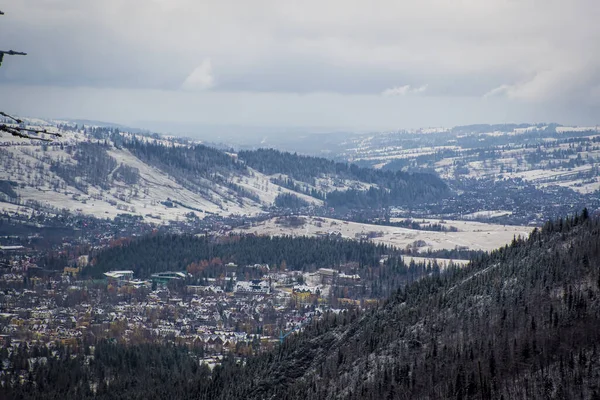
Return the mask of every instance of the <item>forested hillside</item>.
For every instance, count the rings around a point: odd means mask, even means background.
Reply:
[[[379,171],[324,159],[279,152],[275,150],[241,151],[239,155],[186,140],[137,135],[113,129],[61,125],[55,128],[63,135],[51,143],[21,143],[0,149],[0,182],[11,182],[0,186],[0,200],[46,212],[64,210],[110,219],[123,213],[139,216],[147,222],[165,224],[171,221],[186,219],[192,210],[199,219],[214,214],[223,216],[240,215],[254,216],[273,207],[288,210],[327,206],[327,211],[344,213],[357,209],[374,209],[394,205],[406,206],[432,202],[451,194],[442,180],[434,174],[414,174]]]
[[[279,353],[253,360],[240,371],[248,375],[236,380],[247,384],[227,387],[221,398],[352,399],[421,398],[491,399],[538,398],[572,399],[576,398],[597,399],[600,392],[600,358],[598,353],[600,316],[600,220],[590,220],[585,212],[580,216],[546,224],[541,231],[536,231],[526,240],[515,240],[512,245],[482,257],[467,268],[450,270],[444,274],[429,277],[399,290],[383,307],[349,324],[347,316],[337,316],[313,325],[302,334],[287,341]]]
[[[226,187],[232,190],[240,196],[259,202],[259,196],[233,183],[233,178],[248,173],[246,167],[236,161],[229,155],[217,149],[202,145],[184,146],[169,146],[137,140],[125,140],[123,145],[141,160],[167,173],[175,178],[178,183],[191,190],[196,191],[208,196],[215,187],[215,183]]]
[[[148,142],[134,139],[135,140],[125,140],[122,145],[128,149],[140,159],[166,168],[172,168],[173,172],[179,169],[188,172],[192,172],[201,177],[208,178],[216,174],[225,174],[237,171],[246,171],[245,167],[237,162],[230,156],[220,150],[202,145],[184,146],[166,146],[163,144]]]
[[[107,150],[108,146],[95,143],[87,143],[83,142],[75,150],[71,149],[66,149],[73,154],[73,160],[77,163],[71,164],[58,161],[51,162],[50,171],[54,172],[57,176],[63,179],[66,183],[75,187],[81,191],[87,193],[89,185],[94,185],[106,190],[110,189],[112,183],[111,172],[115,170],[118,165],[116,160],[107,154]]]
[[[87,347],[80,352],[60,345],[52,351],[45,347],[33,347],[29,349],[24,346],[9,354],[6,348],[0,349],[2,359],[7,361],[15,370],[26,369],[31,365],[35,377],[34,384],[27,382],[22,386],[17,384],[12,387],[0,386],[0,398],[5,399],[140,399],[189,399],[198,398],[199,391],[206,392],[210,385],[210,372],[208,367],[199,365],[197,355],[190,355],[188,349],[171,345],[149,345],[125,346],[103,341],[96,344],[94,348]],[[60,355],[53,357],[53,353]]]
[[[449,191],[444,182],[436,176],[432,174],[384,171],[370,168],[361,168],[356,165],[336,162],[322,158],[293,154],[272,149],[260,149],[253,151],[239,151],[238,157],[245,161],[247,165],[265,174],[284,174],[292,179],[274,181],[295,191],[302,191],[294,180],[318,187],[318,178],[329,175],[335,176],[337,180],[359,181],[370,185],[368,189],[346,188],[329,192],[326,196],[322,193],[315,189],[307,189],[302,192],[308,195],[319,198],[326,198],[326,204],[331,207],[366,208],[384,207],[425,201],[438,200],[448,195]]]
[[[310,325],[300,334],[290,336],[277,351],[252,357],[243,365],[229,358],[209,376],[204,369],[192,367],[183,370],[175,365],[189,365],[192,354],[185,355],[175,348],[141,354],[137,347],[127,350],[103,345],[96,348],[96,357],[85,367],[83,354],[76,358],[66,357],[48,366],[34,368],[26,384],[13,383],[0,389],[4,398],[57,398],[62,396],[93,397],[89,384],[100,383],[97,394],[102,398],[296,399],[444,399],[598,399],[600,394],[600,329],[600,219],[588,217],[585,211],[581,215],[549,223],[526,239],[516,239],[511,245],[481,257],[466,268],[453,268],[442,274],[437,273],[400,289],[380,308],[361,315],[352,312],[328,315]],[[13,355],[15,364],[21,362],[38,349],[22,350],[22,355]],[[155,383],[159,376],[163,384],[157,387]]]

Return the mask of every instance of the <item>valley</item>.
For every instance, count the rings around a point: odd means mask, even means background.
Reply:
[[[162,0],[140,1],[24,0],[0,3],[0,400],[600,400],[600,67],[599,0],[378,1],[270,2]]]
[[[129,364],[142,360],[167,379],[178,381],[178,389],[157,388],[162,394],[179,398],[303,398],[396,398],[399,391],[417,398],[523,396],[523,388],[510,386],[510,380],[522,376],[524,363],[535,363],[527,393],[542,393],[542,386],[556,393],[594,393],[594,377],[585,379],[580,391],[558,376],[559,364],[553,334],[581,335],[580,357],[594,357],[587,330],[558,322],[563,318],[583,327],[595,322],[597,288],[594,284],[597,249],[588,244],[597,237],[598,207],[595,136],[588,131],[526,130],[488,135],[471,128],[470,132],[435,130],[391,137],[385,134],[341,143],[329,159],[269,149],[216,148],[190,140],[96,126],[79,126],[63,121],[28,120],[32,124],[59,132],[63,136],[49,143],[13,138],[0,147],[0,309],[0,332],[6,338],[0,394],[13,398],[40,398],[42,386],[82,399],[112,394],[148,396],[138,380],[163,381],[131,371]],[[46,378],[51,372],[63,377],[73,370],[79,378],[49,385]],[[161,365],[173,356],[187,367],[176,372]],[[430,371],[432,359],[463,369]],[[529,143],[547,135],[561,137],[543,146]],[[447,135],[448,142],[438,147],[428,141],[444,142],[437,135]],[[504,304],[523,301],[527,311]],[[557,217],[578,208],[585,210],[565,218]],[[541,382],[552,375],[561,386]],[[580,366],[596,371],[595,364],[581,361]],[[120,362],[113,354],[128,354],[127,362]],[[538,323],[550,334],[537,333]],[[502,368],[494,364],[501,353]],[[236,375],[236,385],[225,383]],[[480,337],[494,338],[487,345]]]

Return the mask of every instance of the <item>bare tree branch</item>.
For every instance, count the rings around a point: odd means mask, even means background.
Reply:
[[[45,134],[57,137],[61,137],[60,133],[49,132],[45,129],[36,129],[28,128],[23,126],[3,123],[4,124],[0,124],[0,132],[5,132],[10,134],[13,136],[27,139],[45,141],[50,141],[52,140],[42,137],[29,135],[31,134]],[[0,50],[0,67],[5,55],[27,55],[27,53],[12,50],[4,51]],[[0,115],[11,120],[16,124],[22,124],[23,121],[4,112],[0,111]],[[4,12],[0,11],[0,15],[4,15]]]

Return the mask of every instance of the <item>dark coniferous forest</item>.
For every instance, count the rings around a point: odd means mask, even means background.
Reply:
[[[278,195],[275,199],[274,204],[276,207],[283,208],[296,209],[300,209],[304,207],[308,207],[310,204],[306,201],[295,195],[290,193],[283,193]]]
[[[178,235],[157,235],[142,238],[98,253],[91,267],[84,271],[94,277],[100,277],[102,273],[111,270],[117,264],[121,268],[133,270],[137,277],[146,278],[153,273],[167,271],[183,271],[189,263],[212,259],[217,257],[224,263],[232,262],[241,265],[252,265],[256,263],[265,263],[276,268],[285,263],[286,267],[293,270],[306,271],[328,266],[336,267],[349,262],[356,262],[358,267],[379,265],[381,257],[388,254],[399,256],[398,252],[386,245],[337,239],[322,239],[306,237],[294,238],[290,237],[240,236],[234,235],[215,239],[208,237],[201,237]]]
[[[444,182],[440,178],[433,174],[384,171],[368,168],[361,168],[356,165],[336,162],[322,158],[293,154],[272,149],[261,149],[253,151],[240,151],[237,156],[251,167],[265,174],[284,174],[295,180],[307,183],[314,186],[317,178],[328,173],[341,180],[354,180],[368,183],[373,185],[369,190],[358,189],[336,190],[327,194],[326,199],[326,204],[331,207],[366,208],[378,208],[415,202],[438,200],[450,194],[449,190]],[[293,190],[298,190],[297,184],[289,180],[277,182]],[[320,198],[324,195],[306,189],[305,194]]]
[[[385,298],[398,287],[433,271],[440,270],[437,265],[414,264],[406,265],[402,260],[400,251],[389,246],[363,241],[358,242],[334,237],[330,238],[243,236],[232,235],[218,238],[177,235],[155,235],[141,238],[121,244],[93,255],[91,265],[83,271],[85,277],[101,278],[103,273],[116,268],[132,270],[137,278],[148,279],[152,273],[168,271],[187,271],[194,274],[186,279],[188,283],[205,284],[207,279],[220,277],[231,270],[226,264],[233,263],[243,268],[237,271],[257,280],[262,275],[259,269],[245,267],[259,263],[269,265],[273,272],[284,269],[295,271],[314,272],[319,268],[335,268],[354,274],[358,274],[363,278],[360,292],[361,296],[371,296],[377,298]],[[47,268],[62,264],[52,257],[45,260]]]
[[[361,315],[355,312],[333,313],[313,322],[301,333],[289,336],[279,349],[249,358],[243,364],[229,357],[210,373],[206,368],[198,366],[193,352],[174,346],[124,346],[104,342],[98,343],[93,352],[88,346],[78,349],[58,348],[59,359],[47,357],[49,361],[28,367],[29,359],[43,357],[47,349],[23,346],[6,357],[10,362],[3,365],[6,373],[23,375],[24,385],[15,380],[0,389],[0,398],[47,399],[69,398],[144,399],[172,398],[209,399],[484,399],[596,399],[600,398],[600,247],[600,220],[584,213],[549,223],[526,239],[515,239],[511,245],[481,256],[466,268],[451,268],[444,273],[432,272],[429,276],[399,289],[379,308]]]

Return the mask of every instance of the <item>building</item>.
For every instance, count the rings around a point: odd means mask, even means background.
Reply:
[[[342,272],[342,273],[339,274],[338,277],[339,282],[344,283],[348,283],[354,281],[360,281],[360,276],[357,274],[346,274]]]
[[[108,278],[109,280],[120,281],[128,281],[132,279],[133,279],[134,272],[131,270],[120,270],[116,271],[111,271],[104,273],[104,276]]]
[[[333,269],[325,268],[320,268],[317,272],[321,280],[322,285],[323,284],[329,284],[333,283],[334,278],[337,274],[337,271]]]
[[[312,304],[319,299],[320,291],[318,288],[304,285],[294,285],[292,292],[292,298],[298,305],[303,304]]]
[[[186,274],[183,272],[178,272],[166,271],[168,272],[164,272],[156,273],[151,275],[151,280],[154,282],[161,283],[165,283],[176,280],[182,280],[186,278]]]
[[[253,280],[251,281],[241,281],[237,282],[234,291],[237,294],[270,294],[271,290],[269,282],[261,280]]]
[[[220,287],[212,285],[208,286],[191,285],[187,285],[187,292],[191,294],[200,294],[207,293],[220,294],[224,293],[223,289]]]

